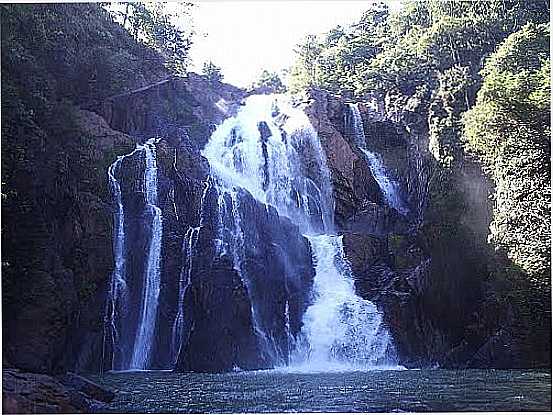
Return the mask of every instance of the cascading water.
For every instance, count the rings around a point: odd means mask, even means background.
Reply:
[[[324,369],[334,365],[371,367],[385,362],[386,354],[390,346],[390,336],[382,325],[382,317],[373,304],[357,296],[343,253],[342,238],[334,234],[332,189],[326,159],[317,135],[304,112],[292,106],[285,96],[251,96],[235,117],[228,119],[216,129],[202,153],[209,161],[219,194],[219,207],[221,218],[221,251],[232,251],[237,269],[249,291],[249,278],[241,265],[244,247],[243,228],[240,218],[240,202],[237,196],[238,188],[246,189],[256,200],[276,208],[279,215],[287,217],[296,224],[309,241],[316,266],[312,301],[303,318],[303,327],[296,339],[291,339],[288,302],[285,306],[283,320],[285,325],[287,350],[297,344],[291,364],[308,369],[313,368]],[[270,349],[272,340],[259,318],[256,301],[252,299],[252,317],[261,341]],[[282,365],[290,362],[290,352],[287,359],[276,360]]]
[[[292,106],[284,96],[261,96],[250,96],[245,105],[235,117],[227,119],[216,129],[202,153],[209,161],[219,196],[220,226],[220,252],[231,252],[235,267],[250,295],[254,290],[247,269],[242,265],[245,260],[244,226],[240,216],[240,205],[239,188],[243,188],[259,201],[275,207],[280,216],[287,216],[305,232],[331,226],[331,205],[326,204],[330,192],[328,170],[324,164],[320,144],[304,113]],[[262,321],[259,301],[251,300],[251,312],[254,328],[266,360],[283,363],[287,360],[279,351],[275,341]],[[300,150],[308,147],[312,153],[313,162],[309,171],[300,160]]]
[[[198,238],[200,227],[189,227],[183,239],[182,254],[183,263],[179,278],[178,306],[176,318],[175,318],[172,330],[172,339],[171,343],[172,347],[171,352],[174,361],[176,361],[181,347],[184,328],[184,300],[187,288],[190,287],[193,262],[194,250]]]
[[[114,244],[115,268],[113,274],[107,303],[109,308],[108,316],[110,328],[113,353],[112,360],[112,370],[146,369],[150,361],[158,308],[160,287],[160,270],[162,223],[161,209],[157,205],[157,167],[155,146],[156,140],[151,139],[142,145],[138,145],[134,151],[127,155],[118,157],[116,161],[108,168],[108,175],[113,195],[116,202]],[[150,218],[149,231],[149,244],[142,284],[142,290],[139,301],[138,320],[135,333],[129,332],[129,315],[132,315],[129,287],[128,273],[126,267],[126,251],[127,237],[125,231],[125,211],[122,198],[121,185],[117,176],[125,159],[134,156],[139,153],[143,153],[145,160],[144,181],[145,207],[144,216]],[[128,334],[125,336],[120,335],[124,330]]]
[[[141,311],[141,316],[140,320],[131,362],[131,368],[142,369],[146,369],[149,362],[151,350],[153,342],[153,334],[155,329],[160,287],[160,276],[159,269],[161,254],[162,220],[161,215],[161,210],[157,205],[157,168],[155,146],[154,140],[149,140],[144,146],[146,161],[146,166],[144,184],[146,196],[146,208],[152,217],[150,245],[147,260],[147,264]]]
[[[226,120],[216,129],[202,153],[208,159],[213,174],[218,180],[219,191],[228,191],[240,187],[245,189],[257,200],[275,207],[280,215],[289,217],[304,230],[328,228],[332,226],[332,206],[328,204],[331,193],[329,174],[325,162],[324,154],[316,135],[306,116],[301,110],[294,108],[284,96],[259,95],[249,97],[237,116]],[[305,160],[301,160],[301,150],[307,148],[312,152],[313,165],[307,172]],[[319,180],[319,186],[314,180]]]
[[[382,325],[382,317],[374,304],[356,295],[352,276],[344,255],[341,236],[323,234],[307,236],[312,247],[316,273],[313,290],[315,297],[314,303],[308,308],[304,316],[302,334],[308,342],[308,348],[299,349],[296,361],[298,369],[317,370],[326,370],[350,368],[373,368],[381,365],[394,363],[386,353],[391,346],[391,340],[387,331]]]
[[[403,215],[407,215],[409,211],[400,195],[400,189],[398,184],[388,173],[379,155],[367,149],[366,138],[364,132],[363,124],[359,109],[357,104],[350,103],[348,106],[351,113],[353,134],[355,143],[364,155],[372,174],[379,186],[383,194],[388,205]]]

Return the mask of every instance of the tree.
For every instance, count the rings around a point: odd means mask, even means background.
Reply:
[[[277,72],[271,72],[267,70],[263,70],[260,75],[257,81],[252,84],[252,89],[263,90],[273,93],[284,93],[286,90],[286,88]]]
[[[322,50],[322,46],[315,35],[308,35],[296,48],[294,51],[297,56],[297,61],[291,68],[289,76],[290,76],[289,83],[292,92],[297,92],[319,84],[317,78],[317,60]]]
[[[189,62],[189,53],[194,33],[189,22],[189,28],[185,29],[177,26],[175,22],[178,15],[180,22],[190,15],[190,10],[194,6],[190,3],[178,3],[177,12],[171,12],[166,2],[133,2],[124,4],[124,8],[121,3],[109,3],[107,9],[115,20],[119,21],[125,29],[129,31],[135,39],[154,49],[164,57],[166,68],[179,75],[184,75]]]
[[[206,62],[204,62],[202,70],[202,73],[206,76],[209,81],[213,83],[222,82],[223,79],[222,70],[221,68],[210,61]]]
[[[494,219],[490,227],[492,243],[506,251],[510,259],[528,275],[531,283],[537,286],[549,285],[550,271],[550,250],[551,244],[550,221],[551,186],[550,165],[550,82],[549,27],[545,24],[537,25],[530,22],[519,31],[510,35],[487,61],[482,72],[484,79],[482,87],[478,93],[476,105],[463,117],[468,150],[477,156],[496,185]]]

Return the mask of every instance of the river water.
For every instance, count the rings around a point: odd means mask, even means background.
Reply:
[[[551,372],[532,370],[401,370],[315,373],[290,373],[277,370],[220,374],[179,373],[152,371],[117,373],[107,373],[92,379],[116,392],[116,397],[107,410],[111,412],[202,413],[286,412],[359,412],[494,411],[551,411]]]

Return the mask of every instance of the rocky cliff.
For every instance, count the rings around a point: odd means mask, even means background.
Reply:
[[[288,335],[300,332],[302,315],[309,303],[314,270],[308,243],[294,224],[254,199],[247,191],[237,193],[241,220],[250,224],[243,237],[249,241],[241,255],[249,283],[240,276],[229,252],[214,256],[221,204],[232,210],[233,200],[219,204],[206,161],[200,153],[217,124],[236,113],[246,95],[243,90],[190,73],[186,78],[173,77],[152,61],[117,85],[99,88],[75,78],[75,66],[62,66],[64,76],[59,81],[49,55],[30,42],[24,42],[3,28],[2,69],[3,262],[4,366],[37,373],[96,372],[112,368],[113,342],[106,336],[110,303],[106,302],[114,261],[113,239],[115,206],[107,175],[109,165],[151,137],[159,139],[155,147],[158,170],[158,204],[164,217],[160,269],[160,295],[165,299],[158,311],[152,367],[212,372],[270,367],[289,360]],[[403,100],[386,96],[368,96],[359,106],[367,148],[379,155],[404,196],[408,212],[403,214],[390,207],[353,136],[348,101],[314,89],[300,104],[319,136],[330,172],[335,203],[334,219],[355,278],[357,293],[378,305],[395,342],[401,363],[410,367],[524,367],[549,365],[547,318],[540,322],[541,332],[531,331],[518,317],[519,305],[502,303],[494,297],[495,289],[509,290],[492,279],[493,267],[508,269],[511,265],[500,253],[491,253],[486,239],[491,218],[488,196],[494,191],[474,162],[465,158],[460,169],[450,174],[435,160],[431,152],[428,113],[415,98]],[[124,160],[120,175],[122,199],[129,208],[126,230],[130,236],[128,270],[133,276],[144,272],[147,223],[144,213],[144,157],[139,153]],[[179,284],[184,272],[191,275],[185,298],[185,339],[177,354],[171,341],[172,323],[179,313]],[[128,39],[120,28],[101,19],[97,20],[121,42],[119,46],[140,59],[151,53]],[[3,10],[3,22],[17,34],[24,25],[21,12]],[[252,312],[253,302],[264,331],[269,332],[275,344],[260,343]],[[94,59],[70,53],[84,73],[97,66]],[[190,261],[183,249],[194,235],[194,261]],[[71,12],[61,8],[44,19]],[[107,73],[119,73],[116,65],[104,68]],[[107,47],[116,47],[104,39],[93,39]],[[63,87],[64,82],[82,89]],[[306,161],[314,155],[301,154]]]
[[[491,274],[498,261],[505,267],[507,262],[490,251],[487,240],[491,216],[490,195],[495,191],[477,164],[466,158],[460,169],[450,173],[439,164],[430,152],[428,122],[420,101],[413,99],[402,101],[388,96],[370,95],[359,105],[368,149],[378,154],[406,197],[409,213],[403,216],[387,205],[348,127],[349,112],[346,101],[325,91],[312,90],[303,104],[320,136],[331,168],[336,202],[336,221],[344,235],[344,248],[356,278],[356,288],[362,296],[376,303],[382,311],[396,343],[401,362],[408,367],[432,366],[453,367],[523,367],[548,364],[546,338],[539,328],[530,335],[528,329],[521,328],[518,306],[500,303],[495,297]]]

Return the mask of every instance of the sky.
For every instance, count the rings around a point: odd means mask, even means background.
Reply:
[[[291,65],[294,59],[294,47],[308,34],[317,34],[325,32],[339,24],[344,25],[357,21],[370,4],[370,1],[350,0],[275,0],[217,0],[197,1],[193,13],[193,18],[196,34],[191,53],[193,71],[200,72],[204,62],[209,60],[221,67],[225,82],[246,88],[258,77],[262,70],[279,71]],[[389,2],[392,9],[399,6],[399,0]]]

